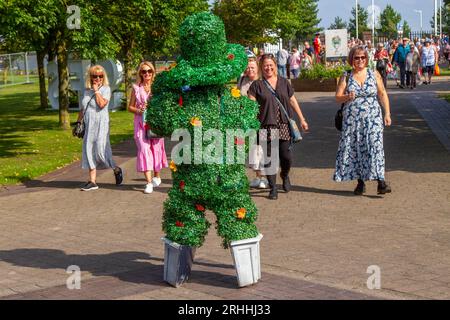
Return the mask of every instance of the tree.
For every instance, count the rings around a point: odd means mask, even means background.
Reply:
[[[43,69],[43,59],[47,53],[50,61],[56,56],[58,65],[59,115],[59,126],[64,129],[70,129],[70,125],[68,109],[69,105],[68,93],[69,85],[68,56],[69,50],[90,57],[100,58],[110,56],[114,49],[114,45],[111,41],[109,36],[102,31],[103,17],[93,13],[93,0],[77,0],[77,7],[80,11],[81,22],[80,29],[69,27],[68,23],[71,18],[71,12],[68,4],[59,0],[34,1],[28,0],[12,0],[3,3],[1,17],[3,26],[7,21],[7,26],[3,28],[6,39],[12,39],[36,50],[38,58],[38,64],[40,84],[41,106],[45,107],[47,102]]]
[[[106,30],[114,40],[119,49],[118,54],[124,61],[124,71],[125,93],[127,104],[129,103],[129,93],[131,89],[131,83],[135,66],[146,54],[154,57],[162,53],[167,53],[169,49],[173,49],[177,42],[177,31],[179,25],[186,15],[194,12],[207,10],[207,4],[206,0],[122,0],[111,2],[107,0],[96,1],[96,10],[104,17]]]
[[[411,29],[407,21],[405,19],[403,22],[403,35],[406,37],[410,37],[411,31]]]
[[[382,28],[381,27],[381,32],[385,35],[390,38],[396,38],[397,36],[397,27],[398,25],[401,21],[401,17],[400,13],[396,12],[391,5],[387,5],[380,15],[380,20]],[[405,31],[404,34],[406,34]]]
[[[320,21],[317,17],[317,0],[284,0],[276,1],[254,0],[232,0],[224,1],[216,0],[212,8],[213,13],[221,17],[225,25],[228,41],[248,46],[255,44],[259,44],[276,41],[279,38],[289,39],[315,33],[319,30],[317,26]]]
[[[356,9],[357,8],[353,7],[351,13],[352,17],[350,18],[348,27],[351,34],[357,38],[362,38],[362,36],[363,32],[369,30],[367,26],[368,14],[367,10],[362,7],[358,4],[358,35],[356,35]]]
[[[321,20],[318,17],[318,0],[304,0],[299,2],[299,6],[298,4],[299,9],[297,17],[293,18],[300,19],[301,23],[296,31],[296,36],[297,40],[302,40],[313,37],[314,34],[322,30],[322,29],[317,27]]]
[[[347,27],[347,22],[344,21],[341,17],[337,16],[336,16],[333,23],[331,25],[330,23],[329,29],[346,29]]]
[[[0,32],[4,37],[4,45],[8,52],[27,51],[36,51],[37,57],[39,81],[40,93],[40,107],[44,109],[48,108],[47,92],[45,82],[44,59],[47,54],[53,56],[54,48],[54,42],[48,36],[48,31],[56,25],[57,17],[57,13],[53,6],[49,6],[47,2],[27,0],[14,0],[0,3]]]
[[[261,0],[231,0],[225,1],[215,0],[213,7],[212,12],[217,15],[223,20],[225,27],[227,39],[229,42],[241,44],[247,46],[254,44],[259,44],[267,42],[273,42],[274,38],[278,31],[276,29],[276,16],[278,13],[278,3],[273,2],[265,3]]]

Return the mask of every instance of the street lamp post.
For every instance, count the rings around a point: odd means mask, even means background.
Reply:
[[[416,12],[420,14],[420,38],[422,38],[423,27],[422,12],[423,14],[422,10],[413,10]]]
[[[442,38],[442,5],[443,7],[442,2],[442,0],[440,0],[439,14],[440,18],[440,28],[439,35],[440,33],[440,38]]]
[[[359,12],[358,7],[358,0],[355,0],[356,4],[356,39],[360,38],[358,36],[359,33],[358,32],[358,16]]]
[[[375,31],[375,13],[374,0],[372,0],[372,43],[374,43]]]
[[[438,33],[437,29],[438,31],[437,20],[437,0],[434,0],[434,19],[435,17],[434,22],[435,20],[434,27],[434,33],[436,37]]]

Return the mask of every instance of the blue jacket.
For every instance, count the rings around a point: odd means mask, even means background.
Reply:
[[[409,45],[408,44],[405,48],[403,45],[399,45],[394,54],[393,58],[393,62],[400,63],[405,63],[407,54],[409,53],[410,49]]]

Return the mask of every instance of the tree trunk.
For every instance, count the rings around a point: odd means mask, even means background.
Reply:
[[[45,77],[44,62],[45,54],[46,54],[44,50],[37,50],[37,56],[38,72],[39,76],[40,98],[40,108],[42,109],[46,109],[48,108],[47,89],[46,91]]]
[[[125,90],[126,104],[125,109],[128,107],[130,99],[131,87],[132,89],[133,61],[132,50],[134,42],[135,41],[131,41],[130,45],[126,48],[124,63],[124,69],[125,79],[124,77]]]
[[[57,46],[57,59],[59,82],[59,125],[62,129],[66,130],[70,129],[70,121],[68,109],[69,105],[68,90],[69,83],[68,62],[67,45],[65,39],[60,39],[59,43]]]

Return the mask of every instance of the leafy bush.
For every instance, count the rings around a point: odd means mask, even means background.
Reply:
[[[342,65],[331,67],[326,67],[325,65],[317,63],[313,65],[313,67],[309,70],[303,70],[300,74],[299,79],[315,80],[321,80],[334,78],[338,78],[346,71],[352,70],[349,65]]]

